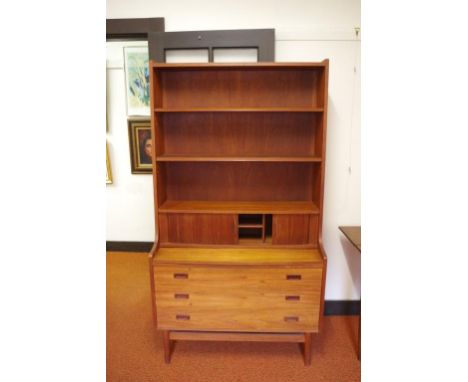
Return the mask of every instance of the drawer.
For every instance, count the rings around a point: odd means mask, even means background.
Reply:
[[[192,292],[189,290],[181,289],[170,291],[158,291],[156,288],[156,300],[158,307],[165,308],[187,308],[194,307],[227,309],[231,308],[250,309],[275,307],[287,309],[294,308],[306,308],[320,303],[320,294],[300,292],[294,293],[258,293],[242,290],[235,290],[228,293],[220,293],[216,290],[201,292]]]
[[[208,307],[170,308],[158,309],[158,328],[165,330],[204,330],[249,331],[267,332],[272,331],[288,332],[309,331],[317,331],[318,325],[319,305],[308,308],[293,308],[287,309],[280,307],[257,307],[253,309],[237,308],[224,309]]]
[[[158,325],[159,329],[257,331],[280,331],[284,332],[307,331],[316,331],[319,317],[322,268],[260,267],[212,267],[202,266],[156,265],[155,270],[155,290]]]
[[[168,293],[174,292],[189,293],[204,293],[216,291],[223,295],[240,292],[292,294],[297,293],[320,293],[322,272],[321,268],[297,268],[279,267],[271,268],[249,267],[207,267],[199,266],[159,265],[155,268],[155,285],[156,291]]]

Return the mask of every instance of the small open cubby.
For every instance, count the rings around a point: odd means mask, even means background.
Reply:
[[[272,214],[238,214],[238,233],[239,243],[264,243],[271,244],[272,228]]]

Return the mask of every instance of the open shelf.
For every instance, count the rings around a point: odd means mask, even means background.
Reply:
[[[260,112],[323,111],[325,103],[324,94],[326,64],[314,66],[280,66],[276,65],[261,67],[255,65],[245,66],[218,66],[214,65],[204,66],[199,65],[190,67],[184,66],[173,67],[169,70],[164,70],[164,67],[153,66],[151,70],[156,73],[155,82],[158,86],[154,106],[156,112],[213,111],[246,112]]]
[[[251,158],[276,157],[305,158],[316,157],[320,158],[322,154],[322,143],[320,138],[322,134],[323,115],[319,113],[221,113],[210,113],[166,113],[158,114],[155,120],[157,124],[156,155],[158,159],[162,157],[216,157]]]
[[[160,206],[165,200],[242,201],[262,201],[266,202],[273,201],[285,202],[294,201],[318,201],[318,194],[314,185],[318,182],[314,181],[321,168],[320,163],[312,162],[248,162],[244,161],[238,162],[157,162],[157,180],[159,184],[164,184],[165,188],[160,193]]]
[[[181,156],[163,155],[157,157],[155,161],[162,162],[321,162],[321,158],[312,156],[299,156],[295,157],[277,156],[245,156],[247,157],[239,156]]]
[[[310,201],[186,201],[166,200],[159,208],[159,212],[164,213],[230,213],[253,214],[269,213],[270,214],[318,214],[319,211],[316,205]]]
[[[238,243],[241,246],[254,246],[263,247],[272,245],[272,240],[271,236],[266,238],[263,242],[261,239],[255,238],[249,238],[243,237],[245,238],[239,238]]]

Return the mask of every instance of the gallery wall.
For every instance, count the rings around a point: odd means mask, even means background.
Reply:
[[[330,58],[329,103],[323,237],[324,246],[328,256],[328,267],[325,299],[330,300],[341,300],[356,299],[360,298],[360,257],[355,249],[339,234],[338,225],[360,225],[360,32],[355,30],[360,26],[360,2],[355,0],[307,1],[303,0],[279,1],[265,0],[228,2],[219,0],[183,1],[174,2],[157,0],[152,2],[137,0],[130,3],[122,0],[107,0],[107,18],[165,17],[166,31],[271,28],[276,30],[276,61],[319,61]],[[147,42],[107,42],[107,97],[108,129],[107,136],[114,184],[107,185],[107,241],[154,241],[154,223],[151,175],[131,175],[127,122],[123,46],[145,46]]]

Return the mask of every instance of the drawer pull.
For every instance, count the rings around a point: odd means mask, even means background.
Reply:
[[[176,315],[176,319],[179,320],[186,321],[190,320],[190,315]]]
[[[292,295],[288,296],[285,296],[285,300],[288,301],[298,301],[300,300],[300,296],[296,295]]]
[[[188,274],[186,273],[174,273],[174,279],[188,279]]]
[[[174,298],[177,299],[187,299],[189,298],[189,294],[181,294],[183,293],[177,294],[178,293],[174,294]]]
[[[286,316],[285,318],[284,316],[284,321],[287,322],[297,322],[299,321],[299,317],[297,316]]]
[[[288,280],[301,280],[302,278],[302,276],[301,275],[297,275],[293,274],[294,275],[287,275],[286,278]]]

